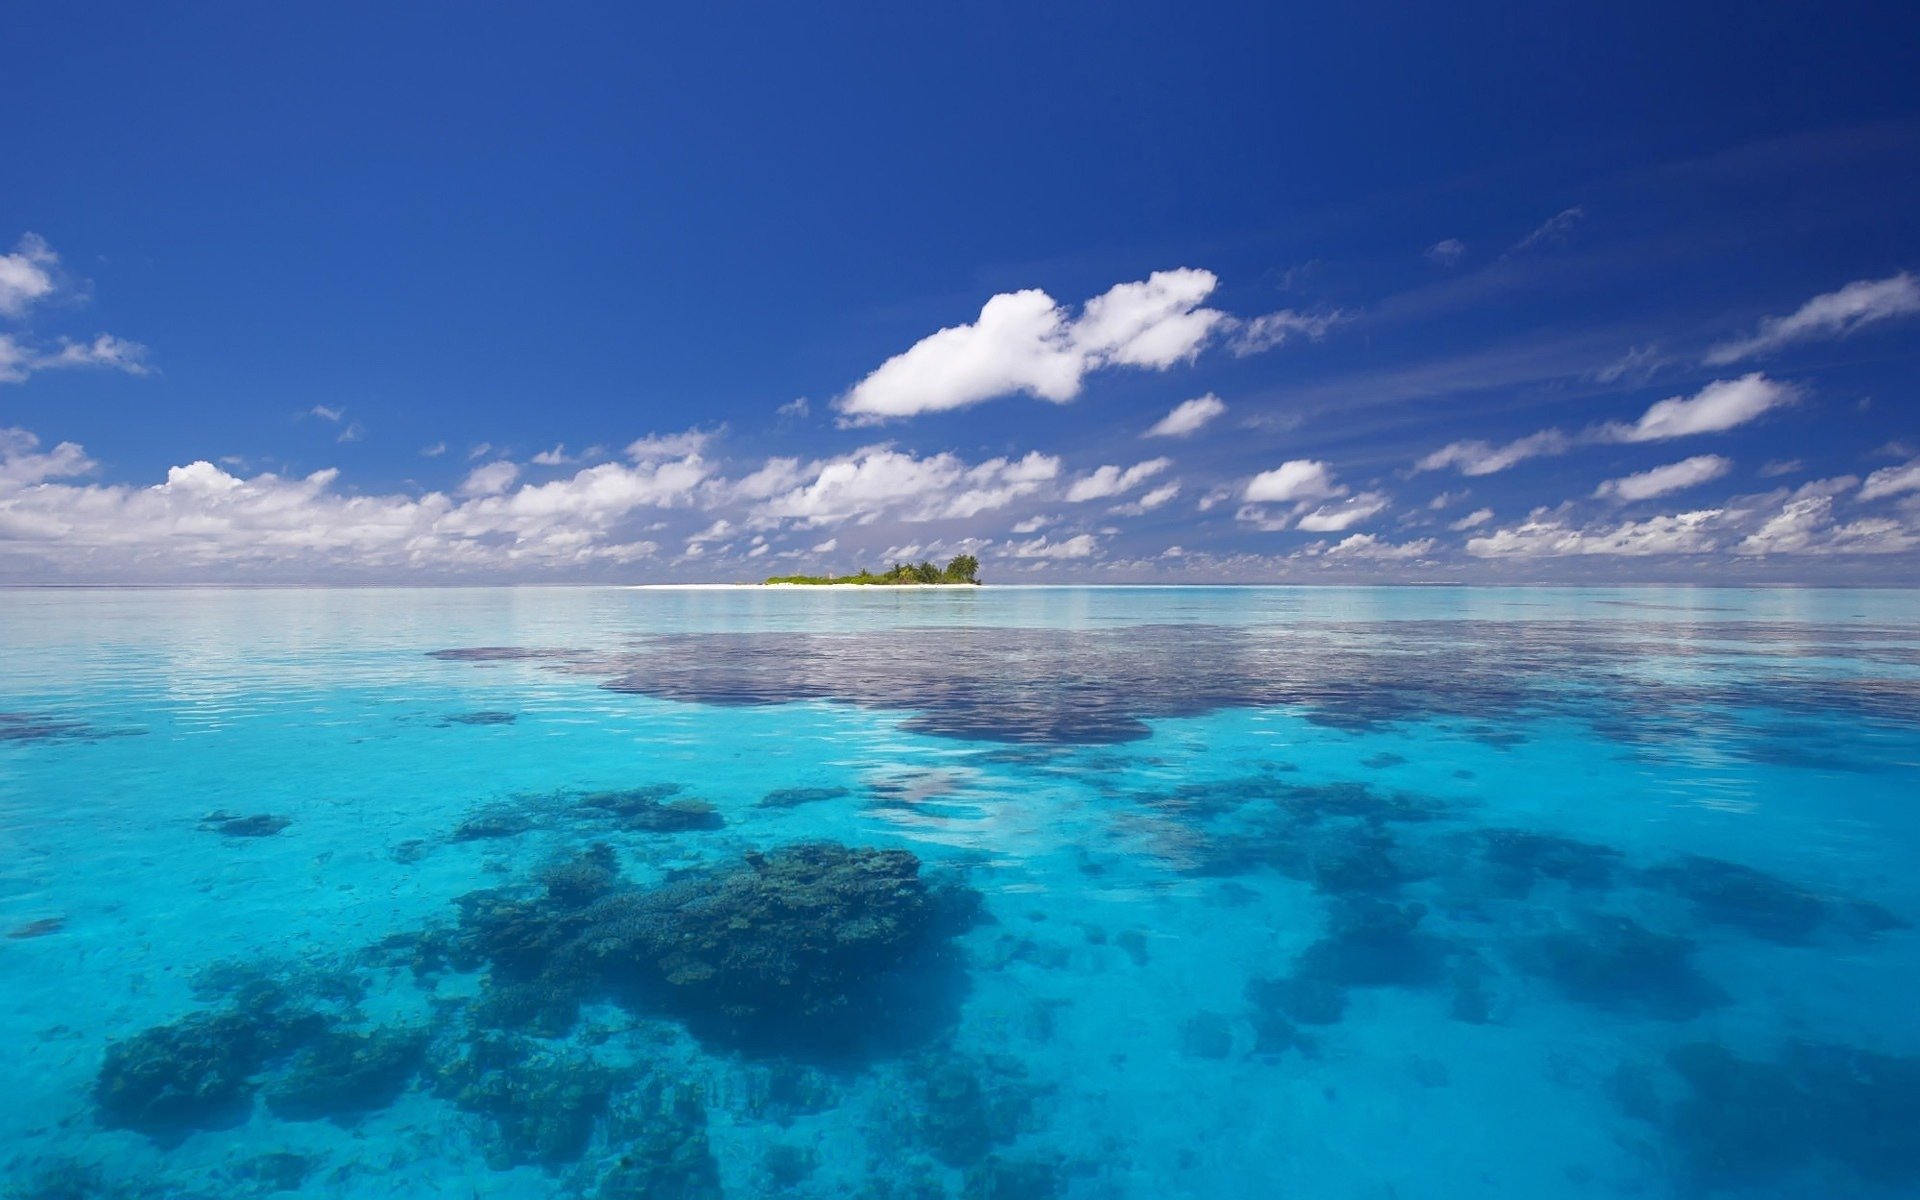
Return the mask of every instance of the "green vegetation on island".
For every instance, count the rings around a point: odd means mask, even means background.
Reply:
[[[978,585],[978,559],[972,555],[963,554],[953,557],[943,569],[925,560],[917,565],[897,563],[882,574],[863,569],[856,575],[832,576],[795,575],[771,577],[764,582],[770,585]]]

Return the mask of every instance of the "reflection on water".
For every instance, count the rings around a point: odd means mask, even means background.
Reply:
[[[1920,828],[1920,600],[1905,593],[1464,589],[1077,589],[883,594],[500,589],[438,592],[0,592],[0,1019],[20,1070],[0,1106],[0,1196],[996,1197],[1907,1196],[1920,1188],[1920,1047],[1906,1002],[1920,978]]]

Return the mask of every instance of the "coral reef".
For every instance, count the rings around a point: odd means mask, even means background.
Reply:
[[[321,1019],[307,1013],[249,1012],[236,1009],[194,1015],[110,1044],[96,1081],[94,1096],[101,1125],[141,1132],[163,1142],[176,1140],[197,1129],[225,1127],[243,1120],[254,1096],[254,1076],[272,1061],[318,1031]]]
[[[488,1164],[498,1170],[520,1165],[555,1166],[580,1159],[617,1083],[617,1076],[580,1052],[545,1048],[534,1039],[511,1035],[482,1034],[462,1042],[454,1052],[435,1061],[430,1071],[432,1091],[458,1108],[479,1117],[483,1124],[482,1152]]]
[[[393,1104],[417,1071],[428,1039],[425,1030],[387,1030],[365,1033],[330,1030],[314,1038],[294,1053],[281,1076],[263,1090],[267,1106],[278,1117],[295,1121],[326,1119],[346,1121]]]

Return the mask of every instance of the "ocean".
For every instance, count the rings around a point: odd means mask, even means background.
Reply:
[[[560,588],[0,591],[0,1162],[3,1197],[470,1197],[1271,1198],[1915,1197],[1920,1185],[1920,592],[1856,590],[1653,588],[985,588],[971,590]]]

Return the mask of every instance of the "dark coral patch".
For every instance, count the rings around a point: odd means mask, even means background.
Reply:
[[[1720,1045],[1697,1043],[1679,1047],[1668,1056],[1668,1063],[1685,1092],[1668,1106],[1653,1096],[1633,1096],[1632,1114],[1657,1124],[1675,1149],[1688,1175],[1700,1186],[1715,1189],[1769,1185],[1818,1165],[1834,1165],[1872,1183],[1900,1189],[1920,1184],[1920,1140],[1912,1135],[1920,1113],[1920,1058],[1892,1056],[1846,1046],[1794,1043],[1774,1062],[1747,1060]],[[1844,1195],[1848,1189],[1841,1180],[1830,1180],[1806,1194]]]
[[[326,1031],[295,1052],[281,1077],[265,1088],[265,1101],[276,1116],[297,1121],[327,1119],[345,1121],[392,1104],[419,1068],[427,1037],[421,1030],[384,1030],[368,1033]]]
[[[1611,1010],[1642,1014],[1664,1020],[1686,1020],[1729,1001],[1725,993],[1700,974],[1692,962],[1694,944],[1685,938],[1657,933],[1626,917],[1596,913],[1580,927],[1547,934],[1522,949],[1520,966],[1549,980],[1572,1000]]]
[[[199,822],[199,829],[233,838],[258,838],[275,836],[292,824],[291,818],[270,814],[237,815],[220,810],[209,814]]]
[[[479,711],[449,714],[441,720],[440,725],[493,726],[508,725],[516,723],[518,715],[512,712],[492,710]]]
[[[789,808],[846,798],[852,794],[850,789],[843,787],[792,787],[772,790],[759,801],[761,807],[774,808]]]
[[[1786,944],[1803,944],[1811,939],[1828,918],[1828,905],[1823,899],[1784,880],[1750,867],[1705,856],[1692,856],[1646,871],[1645,880],[1675,893],[1691,903],[1697,916],[1708,923],[1734,927],[1761,939]]]

